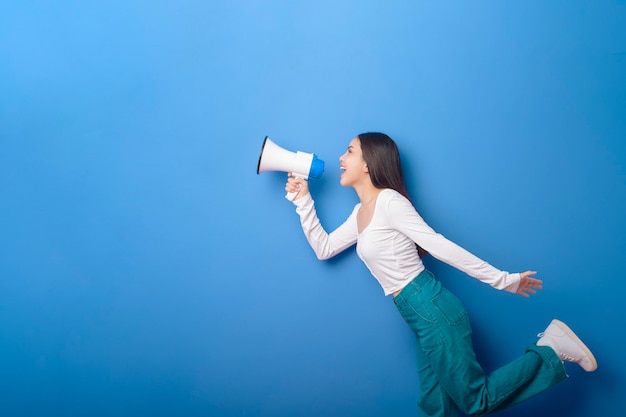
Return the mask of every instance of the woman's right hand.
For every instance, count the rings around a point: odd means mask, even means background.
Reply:
[[[288,193],[297,192],[299,193],[294,197],[294,201],[304,196],[309,193],[309,189],[307,181],[301,178],[292,176],[292,173],[290,173],[286,184],[285,189]]]

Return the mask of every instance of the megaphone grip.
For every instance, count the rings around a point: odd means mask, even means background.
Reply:
[[[287,192],[287,194],[285,196],[286,199],[290,201],[293,201],[296,196],[299,192],[299,189],[298,191],[292,192]],[[292,173],[292,177],[306,180],[308,179],[307,175],[305,175],[297,173]]]

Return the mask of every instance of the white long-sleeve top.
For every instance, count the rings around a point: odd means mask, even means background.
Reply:
[[[383,288],[385,295],[389,295],[403,288],[425,268],[416,248],[416,243],[436,258],[495,288],[515,293],[519,287],[520,277],[518,273],[511,274],[497,269],[446,238],[432,229],[417,212],[409,200],[395,190],[385,189],[378,194],[373,216],[366,228],[359,233],[357,225],[357,214],[361,203],[356,205],[347,220],[330,234],[325,231],[317,216],[313,200],[310,193],[294,201],[305,236],[318,258],[322,260],[330,258],[355,244],[358,255]]]

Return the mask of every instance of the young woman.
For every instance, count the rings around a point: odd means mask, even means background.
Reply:
[[[523,356],[487,376],[477,361],[472,345],[470,325],[467,312],[461,302],[440,283],[424,266],[420,256],[421,248],[434,257],[496,288],[527,297],[542,288],[542,281],[535,278],[536,272],[509,273],[499,270],[437,233],[426,224],[410,202],[403,179],[399,153],[394,141],[383,133],[364,133],[353,139],[340,159],[341,185],[354,187],[360,200],[345,222],[329,235],[320,224],[306,181],[290,176],[284,189],[289,192],[298,192],[294,201],[306,238],[319,259],[327,259],[356,244],[356,252],[383,288],[385,295],[392,295],[398,311],[417,336],[418,373],[421,393],[418,404],[419,416],[457,416],[459,409],[469,415],[481,415],[503,409],[532,397],[566,378],[563,361],[575,362],[589,372],[597,368],[596,360],[580,339],[562,322],[554,319],[536,342],[529,346]]]

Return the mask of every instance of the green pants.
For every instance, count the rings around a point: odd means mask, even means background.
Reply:
[[[477,361],[472,345],[470,324],[467,311],[458,298],[444,288],[429,271],[423,271],[394,298],[397,309],[417,336],[417,361],[421,395],[418,402],[418,415],[422,417],[457,417],[459,409],[469,415],[482,415],[501,410],[535,396],[566,378],[565,370],[562,362],[551,348],[530,345],[524,355],[487,376]]]

